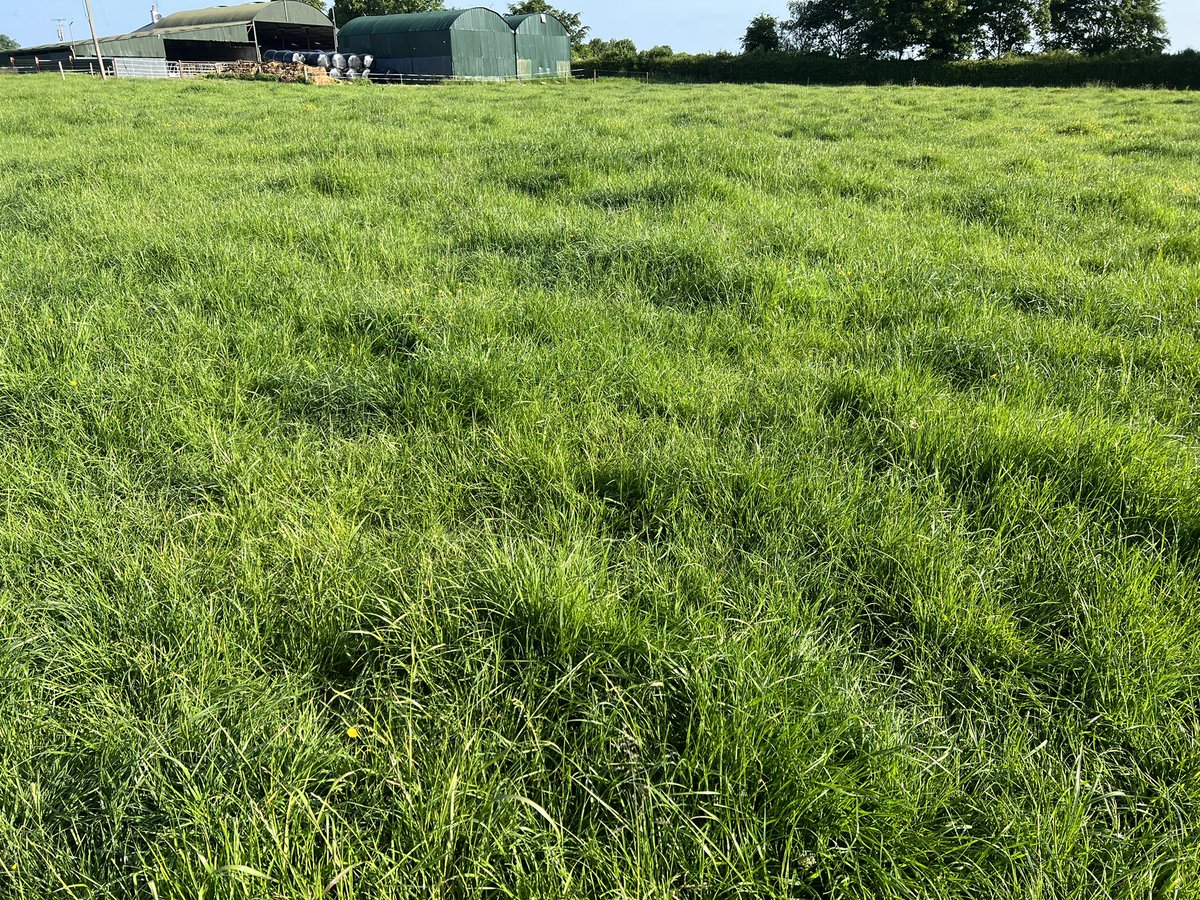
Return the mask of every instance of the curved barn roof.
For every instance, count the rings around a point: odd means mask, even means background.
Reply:
[[[531,14],[508,16],[503,17],[507,24],[515,31],[525,31],[543,34],[553,34],[561,36],[568,34],[565,27],[558,18],[552,15],[535,13]]]
[[[330,26],[328,18],[312,6],[299,0],[271,0],[271,2],[256,2],[183,11],[170,14],[159,20],[152,30],[190,28],[217,25],[248,24],[252,22],[272,22]]]
[[[340,28],[339,35],[352,35],[439,32],[452,30],[456,25],[475,26],[493,21],[507,27],[505,20],[497,13],[485,7],[378,16],[364,16],[352,20]]]

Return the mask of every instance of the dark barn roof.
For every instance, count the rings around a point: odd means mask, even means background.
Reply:
[[[330,20],[312,6],[299,0],[268,0],[268,1],[183,11],[167,15],[155,23],[125,34],[100,38],[101,52],[107,57],[167,58],[166,41],[189,41],[219,44],[244,44],[252,42],[251,25],[286,31],[326,31],[332,44],[333,27]],[[12,52],[15,57],[93,57],[95,52],[90,39],[25,47]]]

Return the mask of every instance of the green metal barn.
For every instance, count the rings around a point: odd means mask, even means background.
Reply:
[[[379,16],[365,16],[352,20],[338,30],[339,48],[343,53],[370,54],[375,57],[373,72],[479,78],[502,78],[516,76],[513,30],[497,12],[481,7],[471,9]]]
[[[569,77],[571,68],[571,44],[569,35],[562,23],[554,16],[543,13],[504,17],[515,34],[518,76],[524,78],[546,76]]]

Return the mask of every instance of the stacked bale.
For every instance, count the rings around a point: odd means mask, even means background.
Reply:
[[[368,54],[364,55],[353,54],[347,55],[335,51],[317,50],[300,52],[287,50],[266,50],[262,55],[264,64],[271,63],[294,64],[321,70],[324,75],[336,80],[369,79],[375,58]]]

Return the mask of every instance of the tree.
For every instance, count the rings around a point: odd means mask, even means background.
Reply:
[[[914,54],[940,58],[956,58],[968,52],[970,42],[965,36],[965,0],[794,0],[789,6],[794,18],[786,24],[789,46],[803,52],[822,53],[838,57],[903,58]]]
[[[967,3],[962,0],[865,0],[860,4],[866,23],[864,39],[871,55],[892,58],[920,56],[941,59],[956,59],[968,54],[970,49]]]
[[[543,0],[522,0],[509,4],[509,15],[546,14],[554,16],[562,23],[570,38],[573,51],[578,52],[583,49],[585,39],[591,28],[582,24],[580,13],[570,13],[556,9]]]
[[[300,1],[312,6],[319,11],[324,12],[326,11],[326,4],[325,0],[300,0]]]
[[[637,55],[637,66],[642,69],[648,69],[671,59],[675,54],[673,48],[668,45],[658,45],[644,51],[640,51]]]
[[[790,5],[793,18],[783,26],[789,48],[841,57],[900,58],[919,56],[932,59],[954,60],[970,56],[996,56],[1028,50],[1049,30],[1051,0],[795,0]]]
[[[760,51],[767,52],[780,50],[781,44],[779,21],[773,16],[763,13],[754,18],[749,25],[741,41],[743,52],[748,53]]]
[[[361,16],[372,15],[384,15],[430,11],[444,9],[442,0],[336,0],[333,9],[336,22],[341,25]]]
[[[1051,19],[1050,0],[975,0],[972,6],[970,17],[972,28],[971,40],[976,54],[982,58],[996,57],[1028,51],[1049,32]]]
[[[0,52],[9,52],[17,49],[21,46],[17,41],[6,34],[0,34]]]
[[[634,42],[629,39],[605,40],[597,38],[589,41],[580,50],[580,57],[600,68],[619,70],[632,70],[638,67],[640,55]],[[671,48],[653,48],[651,52],[657,52],[663,49],[669,50]]]
[[[862,13],[860,0],[794,0],[789,5],[792,18],[781,26],[783,42],[787,48],[799,52],[819,54],[840,58],[868,54],[864,39],[867,23]]]
[[[1168,45],[1165,21],[1161,13],[1160,0],[1052,0],[1050,12],[1051,17],[1047,47],[1090,55],[1128,51],[1147,53],[1161,53]]]

